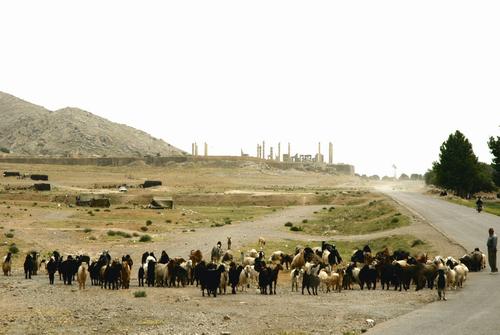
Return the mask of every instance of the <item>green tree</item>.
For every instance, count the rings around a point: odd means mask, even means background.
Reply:
[[[433,169],[436,175],[435,182],[437,186],[452,190],[458,195],[463,197],[475,191],[475,185],[478,175],[478,157],[474,154],[471,143],[468,140],[458,129],[454,134],[450,134],[447,140],[441,145],[440,149],[439,162],[434,162]]]
[[[492,154],[494,157],[492,162],[493,174],[493,180],[497,187],[500,187],[500,137],[497,136],[496,139],[494,137],[490,137],[489,142],[488,140],[488,145]]]
[[[434,169],[429,169],[424,175],[424,179],[426,184],[429,185],[437,185],[436,178],[436,173]]]

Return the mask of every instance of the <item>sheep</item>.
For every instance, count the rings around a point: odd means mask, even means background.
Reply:
[[[254,249],[252,249],[248,251],[247,256],[248,257],[257,258],[259,256],[258,252]]]
[[[321,269],[318,275],[318,277],[320,281],[320,291],[325,291],[325,287],[326,288],[326,292],[329,292],[330,289],[329,284],[330,275],[325,269]]]
[[[219,290],[219,294],[222,294],[223,291],[226,295],[226,292],[227,286],[229,282],[229,277],[228,272],[225,265],[223,264],[222,263],[219,267],[221,270],[220,281]]]
[[[255,266],[250,266],[249,275],[250,273],[250,283],[254,285],[255,286],[257,285],[259,277],[259,273],[260,272],[256,271]]]
[[[238,285],[241,289],[241,291],[245,291],[248,286],[249,288],[250,280],[251,265],[246,265],[240,273],[238,284]]]
[[[456,272],[454,269],[450,269],[447,265],[445,272],[446,270],[447,286],[450,289],[456,289]]]
[[[338,269],[337,272],[331,274],[330,282],[332,289],[340,293],[341,291],[343,281],[344,273],[344,269]]]
[[[290,267],[292,270],[296,268],[302,268],[306,263],[311,261],[315,258],[315,254],[313,250],[311,248],[307,247],[301,250],[296,254],[291,263]]]
[[[128,289],[130,284],[130,278],[131,268],[128,261],[124,261],[123,263],[122,261],[121,272],[121,280],[122,288],[124,289]]]
[[[82,262],[78,269],[77,274],[77,280],[79,285],[79,289],[85,289],[85,286],[88,274],[88,266],[87,262]]]
[[[272,253],[269,259],[270,262],[274,263],[278,262],[282,264],[284,263],[282,261],[285,254],[281,251],[276,251]]]
[[[186,279],[188,284],[193,285],[194,281],[193,270],[193,263],[191,259],[181,263],[180,265],[186,272]]]
[[[456,266],[455,265],[454,269],[456,273],[456,279],[455,279],[457,288],[458,287],[462,287],[467,275],[468,269],[464,264],[460,264]]]
[[[156,285],[156,287],[161,287],[168,286],[167,273],[167,264],[159,262],[155,264],[154,271],[154,278]]]
[[[243,266],[252,265],[256,264],[255,263],[255,258],[253,257],[245,257],[243,260]]]
[[[5,256],[4,257],[2,265],[2,270],[4,274],[4,276],[8,276],[13,274],[11,273],[12,265],[12,256],[11,252],[7,252],[9,253]]]
[[[292,285],[292,292],[294,291],[294,287],[295,287],[295,291],[298,292],[298,286],[299,282],[302,282],[304,271],[303,269],[296,268],[290,272],[291,279]]]

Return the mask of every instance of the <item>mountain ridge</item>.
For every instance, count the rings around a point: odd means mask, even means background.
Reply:
[[[186,152],[131,126],[110,121],[102,117],[76,107],[66,107],[52,111],[4,92],[0,92],[0,116],[2,120],[0,124],[0,148],[15,155],[79,157],[115,157],[172,156],[185,156]]]

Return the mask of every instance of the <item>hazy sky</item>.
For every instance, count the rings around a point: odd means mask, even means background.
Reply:
[[[315,153],[320,140],[325,154],[328,141],[334,142],[334,161],[354,164],[358,173],[391,175],[394,162],[399,172],[424,173],[438,157],[439,147],[451,132],[459,128],[469,139],[481,161],[490,162],[491,158],[486,142],[489,136],[500,136],[500,1],[494,1],[210,1],[36,1],[0,2],[0,90],[51,109],[74,105],[100,116],[141,129],[189,152],[193,141],[209,143],[209,154],[239,155],[241,150],[255,156],[257,141],[292,143],[292,153]]]

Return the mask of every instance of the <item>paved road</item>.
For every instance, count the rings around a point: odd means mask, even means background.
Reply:
[[[435,334],[445,335],[474,334],[500,334],[500,275],[491,275],[488,268],[482,272],[470,274],[464,288],[457,293],[453,292],[448,295],[448,302],[437,301],[405,315],[377,325],[368,332],[368,334],[398,335],[409,334],[415,335],[422,334],[428,335]],[[431,224],[444,233],[451,239],[462,245],[469,251],[477,247],[484,251],[486,247],[487,232],[489,227],[493,227],[500,234],[500,217],[484,213],[479,214],[473,209],[449,203],[443,200],[417,193],[405,192],[386,192],[396,200],[424,218]]]

